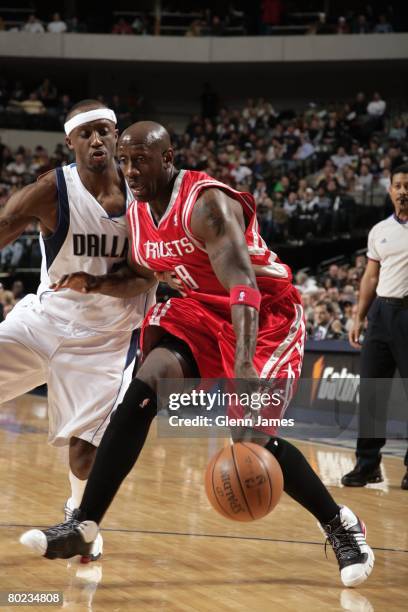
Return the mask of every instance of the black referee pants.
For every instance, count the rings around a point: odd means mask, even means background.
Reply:
[[[368,326],[361,353],[360,366],[361,381],[360,390],[360,436],[363,431],[364,437],[359,437],[357,441],[356,457],[359,464],[364,468],[376,467],[381,462],[381,449],[386,441],[385,437],[381,437],[381,432],[384,436],[386,419],[386,409],[391,388],[391,381],[397,368],[402,379],[408,379],[408,308],[386,302],[384,298],[377,297],[372,305],[368,314]],[[389,382],[381,380],[379,384],[366,379],[389,379]],[[405,390],[407,398],[407,416],[408,414],[408,388],[405,380]],[[403,463],[408,467],[408,449]],[[372,428],[372,437],[366,437]],[[376,419],[376,427],[374,424],[373,415]],[[383,427],[380,426],[383,419]]]

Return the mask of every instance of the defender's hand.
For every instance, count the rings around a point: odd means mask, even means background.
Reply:
[[[96,276],[83,272],[77,272],[71,274],[62,276],[57,282],[53,284],[49,287],[55,291],[57,291],[68,288],[81,293],[97,293],[102,283],[102,277]]]

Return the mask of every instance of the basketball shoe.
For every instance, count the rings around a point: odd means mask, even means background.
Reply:
[[[374,483],[378,483],[383,482],[383,477],[380,465],[376,465],[373,467],[364,468],[358,462],[355,467],[341,478],[341,482],[344,486],[353,487],[362,487],[368,484]]]
[[[363,522],[346,506],[342,506],[337,516],[329,523],[321,526],[326,536],[326,546],[328,541],[332,547],[337,559],[343,584],[348,587],[353,587],[358,585],[365,581],[372,571],[374,564],[374,554],[372,550],[366,542],[366,528]]]
[[[80,555],[83,557],[90,557],[92,546],[97,537],[99,532],[98,525],[92,521],[80,521],[80,510],[72,510],[72,519],[45,530],[32,529],[24,533],[20,539],[20,543],[29,548],[34,552],[50,559],[63,558],[70,558],[76,555]]]
[[[102,536],[99,531],[98,534],[92,545],[92,547],[89,555],[81,556],[81,563],[87,563],[99,560],[101,558],[103,550],[103,540]],[[65,504],[64,509],[64,521],[66,522],[72,519],[75,508],[72,502],[72,498],[69,498]]]

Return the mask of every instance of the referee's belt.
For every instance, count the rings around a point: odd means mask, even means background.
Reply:
[[[401,298],[383,297],[379,297],[377,298],[381,301],[400,308],[408,308],[408,295],[405,296]]]

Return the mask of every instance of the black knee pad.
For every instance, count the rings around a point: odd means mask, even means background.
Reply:
[[[152,348],[165,348],[173,353],[177,358],[182,366],[183,372],[186,378],[200,378],[200,375],[196,361],[192,352],[188,344],[176,336],[167,333],[162,336],[157,344]],[[185,371],[186,364],[188,364],[188,372]]]

